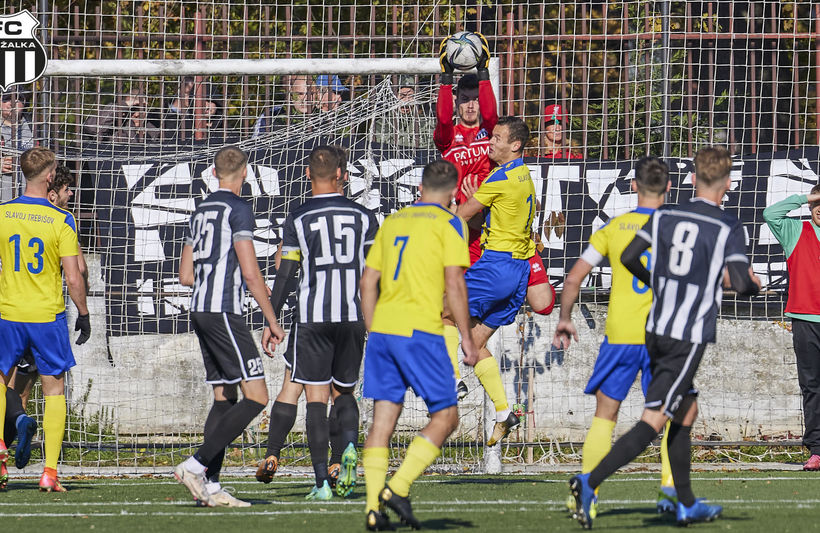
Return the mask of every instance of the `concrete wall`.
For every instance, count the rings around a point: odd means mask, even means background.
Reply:
[[[194,334],[105,337],[105,313],[102,296],[89,299],[92,318],[92,339],[83,346],[73,346],[77,365],[70,374],[70,402],[87,417],[103,411],[120,434],[169,435],[201,431],[211,400],[210,388],[205,384],[200,348]],[[725,439],[802,433],[802,413],[790,333],[772,322],[732,321],[719,321],[718,343],[708,348],[695,382],[701,392],[701,414],[693,434],[700,436],[718,435]],[[588,305],[596,328],[591,330],[576,308],[576,321],[581,339],[564,353],[549,350],[558,316],[519,315],[519,323],[501,329],[492,351],[498,358],[511,403],[525,403],[531,386],[534,400],[528,411],[533,411],[535,435],[561,440],[582,440],[594,410],[594,398],[582,394],[603,337],[606,306]],[[477,438],[480,434],[484,395],[471,370],[461,365],[470,393],[460,405],[462,419],[459,431],[466,438]],[[399,427],[405,429],[421,428],[428,421],[423,403],[410,393]],[[640,416],[643,398],[637,383],[623,405],[618,431],[623,431]],[[275,397],[283,378],[284,366],[280,357],[272,359],[263,356],[271,397]],[[94,256],[90,257],[92,291],[103,291],[98,262]],[[369,402],[362,400],[362,418],[365,423],[370,419]],[[69,304],[70,325],[76,312]],[[301,415],[295,430],[304,428]],[[533,368],[534,380],[529,381],[529,368]]]

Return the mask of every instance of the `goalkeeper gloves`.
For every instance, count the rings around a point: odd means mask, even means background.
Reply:
[[[482,43],[482,52],[478,60],[476,68],[479,80],[489,80],[489,72],[488,68],[489,66],[490,52],[488,42],[484,35],[477,31],[476,34],[480,39]]]
[[[89,313],[84,315],[78,315],[75,324],[75,331],[80,331],[80,334],[76,340],[76,345],[81,345],[85,343],[90,337],[91,330],[90,319]]]
[[[442,74],[440,76],[440,84],[445,85],[453,85],[453,75],[454,69],[447,57],[447,44],[449,37],[442,41],[439,52],[439,60]]]

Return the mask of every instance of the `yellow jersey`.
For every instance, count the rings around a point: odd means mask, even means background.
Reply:
[[[502,252],[511,252],[514,259],[528,259],[535,254],[535,245],[531,237],[531,228],[536,206],[535,191],[528,167],[524,163],[522,159],[518,158],[496,168],[492,171],[474,194],[474,198],[488,208],[483,229],[484,235],[484,249]]]
[[[638,280],[621,262],[620,258],[623,251],[633,239],[636,233],[649,219],[655,209],[639,207],[634,210],[616,217],[611,220],[592,235],[589,242],[590,246],[582,255],[583,259],[593,265],[597,265],[605,256],[609,258],[612,274],[610,298],[605,331],[610,344],[644,344],[646,322],[652,301],[652,292],[650,288]],[[651,268],[651,250],[646,250],[640,259],[647,268]]]
[[[445,288],[444,268],[450,266],[469,267],[470,261],[467,243],[467,226],[463,220],[438,204],[426,203],[415,203],[387,217],[379,229],[367,256],[365,265],[380,272],[380,293],[375,309],[370,331],[381,333],[410,337],[415,330],[439,335],[443,334],[442,314]]]
[[[46,199],[21,196],[0,205],[0,263],[2,270],[0,277],[0,317],[6,320],[17,322],[42,323],[54,321],[57,314],[65,312],[61,264],[61,257],[78,256],[78,243],[75,219],[71,213],[55,206]]]

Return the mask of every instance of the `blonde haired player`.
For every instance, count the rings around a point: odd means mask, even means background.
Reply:
[[[45,405],[43,425],[44,435],[45,467],[39,483],[40,490],[65,492],[57,477],[57,466],[63,438],[67,411],[64,392],[64,374],[76,364],[71,350],[63,296],[62,275],[64,271],[70,295],[78,310],[75,329],[81,332],[76,344],[86,343],[90,335],[90,323],[86,300],[85,286],[78,264],[78,245],[75,219],[71,213],[55,206],[48,199],[49,185],[54,178],[56,166],[54,153],[42,147],[35,147],[21,154],[20,165],[26,180],[26,189],[24,195],[0,205],[0,260],[3,270],[0,280],[0,392],[0,421],[5,417],[7,387],[11,370],[27,350],[31,349],[41,377]],[[0,488],[7,484],[6,464],[8,453],[0,432]]]
[[[644,394],[650,380],[649,357],[645,344],[645,324],[652,300],[652,290],[632,275],[620,261],[622,252],[655,210],[663,204],[670,185],[667,166],[657,158],[647,157],[637,162],[632,188],[638,195],[638,207],[611,220],[591,236],[588,247],[566,276],[561,297],[561,310],[553,342],[555,346],[567,348],[573,339],[578,341],[578,334],[571,318],[572,309],[579,293],[582,280],[607,257],[612,269],[612,286],[606,325],[606,334],[591,376],[584,392],[596,396],[596,411],[583,446],[582,473],[590,472],[610,450],[619,409],[639,371]],[[667,454],[665,433],[661,448],[662,468],[662,484],[657,505],[658,512],[674,512],[676,501],[675,491]],[[566,504],[571,511],[575,512],[575,500],[571,495]],[[648,267],[652,258],[648,249],[643,256]],[[596,514],[597,501],[592,513]]]

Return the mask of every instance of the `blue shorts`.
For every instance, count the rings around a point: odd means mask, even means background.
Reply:
[[[0,370],[3,374],[8,375],[13,366],[24,356],[26,350],[30,348],[40,375],[55,376],[67,371],[76,364],[69,340],[67,320],[64,312],[57,315],[54,321],[43,323],[14,322],[0,318]]]
[[[485,250],[480,259],[465,272],[465,281],[467,286],[470,315],[493,329],[513,323],[517,314],[525,300],[530,271],[529,261],[525,259],[513,259],[510,253]]]
[[[641,385],[645,397],[651,377],[650,364],[647,348],[644,344],[610,344],[605,336],[595,363],[592,375],[584,391],[585,394],[594,394],[599,390],[607,396],[618,401],[624,401],[639,371],[641,372]]]
[[[457,404],[456,385],[453,367],[447,352],[444,337],[416,330],[411,337],[371,332],[368,337],[365,351],[363,385],[363,396],[379,401],[384,400],[399,404],[403,404],[405,394],[408,387],[412,388],[416,395],[424,400],[430,413],[434,413]]]

